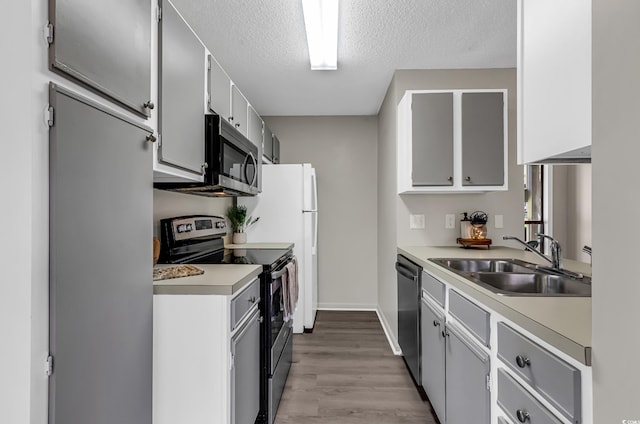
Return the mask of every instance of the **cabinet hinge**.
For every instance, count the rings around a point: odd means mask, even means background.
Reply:
[[[160,22],[162,19],[162,9],[160,5],[158,5],[157,8],[157,12],[156,17],[158,22]]]
[[[53,373],[53,357],[50,355],[48,355],[45,361],[45,365],[44,370],[46,376],[51,376]]]
[[[486,389],[487,391],[491,392],[491,378],[490,374],[487,374],[486,379]]]
[[[230,365],[229,369],[232,370],[233,370],[233,369],[235,365],[235,358],[233,354],[231,354],[230,357]]]
[[[45,37],[46,40],[49,45],[53,44],[54,38],[54,28],[53,24],[49,23],[48,22],[44,29],[44,33]]]
[[[207,93],[206,96],[207,105],[209,105],[210,107],[211,103],[211,97],[209,93]]]
[[[51,127],[55,126],[54,125],[54,109],[52,106],[48,106],[46,110],[46,114],[45,118],[48,126]]]
[[[160,147],[162,146],[162,137],[160,133],[158,133],[157,138],[157,146]]]
[[[210,70],[212,69],[212,61],[211,56],[208,56],[207,59],[207,69]]]

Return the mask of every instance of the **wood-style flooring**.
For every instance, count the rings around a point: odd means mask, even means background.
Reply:
[[[393,355],[375,312],[318,311],[316,323],[312,334],[294,334],[293,362],[274,424],[407,424],[412,423],[429,424],[437,422],[433,416],[428,401],[422,400],[401,357]]]

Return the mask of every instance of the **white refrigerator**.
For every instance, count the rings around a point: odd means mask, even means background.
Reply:
[[[295,242],[294,253],[298,261],[299,296],[297,309],[293,318],[293,333],[302,333],[305,329],[309,331],[313,329],[317,309],[318,289],[317,266],[317,247],[318,233],[316,173],[311,164],[278,164],[278,165],[262,165],[262,192],[254,197],[238,197],[238,204],[247,206],[248,214],[261,219],[247,231],[247,242]]]

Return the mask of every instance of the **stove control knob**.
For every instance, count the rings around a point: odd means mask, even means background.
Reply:
[[[189,232],[193,230],[193,225],[191,224],[186,224],[186,231]]]
[[[226,228],[226,223],[221,221],[215,223],[215,228],[220,229]]]

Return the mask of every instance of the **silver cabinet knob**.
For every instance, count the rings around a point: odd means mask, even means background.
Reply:
[[[152,143],[157,141],[157,138],[152,134],[150,134],[145,137],[146,141],[152,142]]]
[[[450,176],[446,179],[450,182],[454,181],[453,180],[453,177],[451,176]]]
[[[228,119],[229,122],[232,122],[234,119],[233,115],[232,117],[231,115]]]
[[[438,326],[440,326],[440,322],[436,320],[434,320],[433,323],[433,325],[437,327]]]
[[[464,179],[468,182],[472,181],[471,180],[471,177],[469,176],[468,176]]]
[[[150,100],[146,102],[143,105],[144,108],[152,110],[155,106],[153,102]]]
[[[530,415],[527,411],[522,409],[518,409],[516,412],[517,419],[522,423],[524,423],[529,420],[530,420]]]
[[[255,303],[256,302],[256,298],[257,297],[253,296],[247,300],[249,301],[247,302],[251,303]]]
[[[531,362],[529,358],[521,355],[518,355],[516,358],[516,362],[519,368],[524,368],[531,365]]]
[[[206,170],[208,167],[208,162],[207,164],[206,162],[201,165],[201,174],[204,176],[206,172]]]
[[[236,123],[235,126],[237,128],[241,127],[240,126],[240,123]]]

